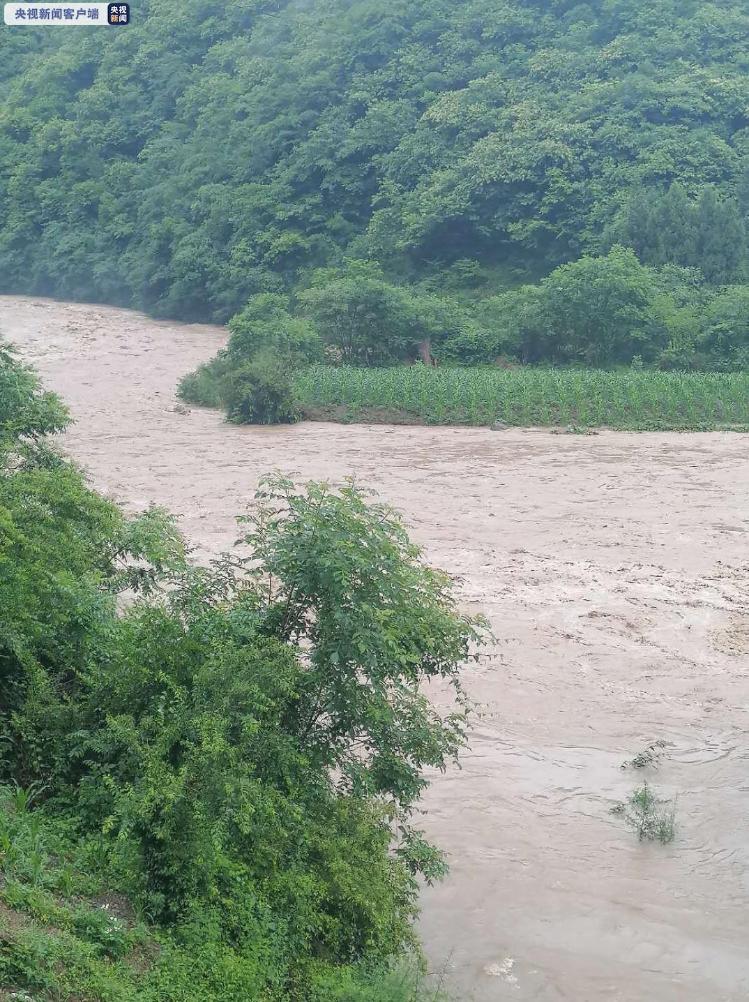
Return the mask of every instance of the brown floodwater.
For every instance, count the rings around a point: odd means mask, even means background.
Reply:
[[[97,487],[132,511],[154,502],[173,510],[201,559],[230,546],[236,535],[233,518],[248,505],[260,474],[277,469],[298,480],[356,477],[401,510],[430,561],[455,576],[464,607],[488,615],[497,641],[482,662],[465,670],[466,685],[483,710],[460,768],[436,776],[424,803],[423,828],[450,853],[451,877],[424,893],[421,931],[431,964],[461,1000],[729,1002],[749,1000],[749,438],[733,433],[554,435],[546,431],[304,424],[271,428],[232,427],[210,410],[176,411],[175,386],[180,376],[213,354],[225,337],[218,327],[178,325],[111,308],[0,296],[0,329],[67,401],[76,420],[63,442]],[[645,777],[663,797],[677,797],[677,836],[671,844],[641,843],[609,809]],[[621,769],[622,763],[655,741],[666,742],[658,767]]]

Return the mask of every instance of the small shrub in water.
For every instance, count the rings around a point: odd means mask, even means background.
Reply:
[[[630,768],[641,769],[651,766],[657,766],[664,753],[667,743],[663,740],[659,739],[641,751],[630,760],[625,760],[620,768],[625,769]]]
[[[626,822],[637,834],[640,840],[658,841],[662,844],[670,843],[675,835],[675,815],[676,805],[675,801],[668,803],[661,800],[655,795],[646,782],[642,787],[634,790],[627,800],[616,805],[611,812],[624,818]]]

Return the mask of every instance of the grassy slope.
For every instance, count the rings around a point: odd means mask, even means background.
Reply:
[[[191,1002],[250,1002],[241,990],[232,990],[230,950],[219,959],[213,948],[202,942],[199,930],[194,934],[182,929],[173,936],[149,926],[124,894],[111,890],[116,880],[105,868],[106,854],[95,836],[82,842],[65,822],[34,809],[24,792],[0,788],[0,1002]],[[447,1002],[440,988],[428,988],[414,966],[406,964],[396,970],[343,979],[328,1002]]]
[[[110,892],[97,864],[95,842],[81,848],[63,822],[53,823],[27,805],[23,792],[4,791],[0,811],[0,980],[1,998],[79,1000],[134,1000],[144,997],[138,986],[151,979],[152,971],[161,964],[164,948],[136,916],[126,897]]]

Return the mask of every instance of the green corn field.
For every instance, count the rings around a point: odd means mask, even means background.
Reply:
[[[301,407],[324,414],[336,407],[338,415],[352,419],[391,415],[432,424],[487,425],[499,420],[513,426],[553,427],[558,426],[603,427],[633,430],[703,430],[715,427],[749,427],[749,372],[723,373],[688,373],[639,370],[604,371],[596,370],[512,369],[449,367],[431,369],[417,365],[378,369],[314,366],[299,372],[295,378],[296,395]]]

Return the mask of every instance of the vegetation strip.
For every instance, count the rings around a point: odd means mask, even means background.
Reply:
[[[626,371],[615,372],[531,369],[451,368],[431,369],[418,365],[386,369],[311,367],[297,373],[294,384],[300,406],[310,415],[344,420],[375,419],[380,408],[382,420],[412,417],[415,421],[438,424],[490,425],[498,420],[512,426],[605,427],[636,430],[694,430],[749,426],[749,373],[665,373]]]

